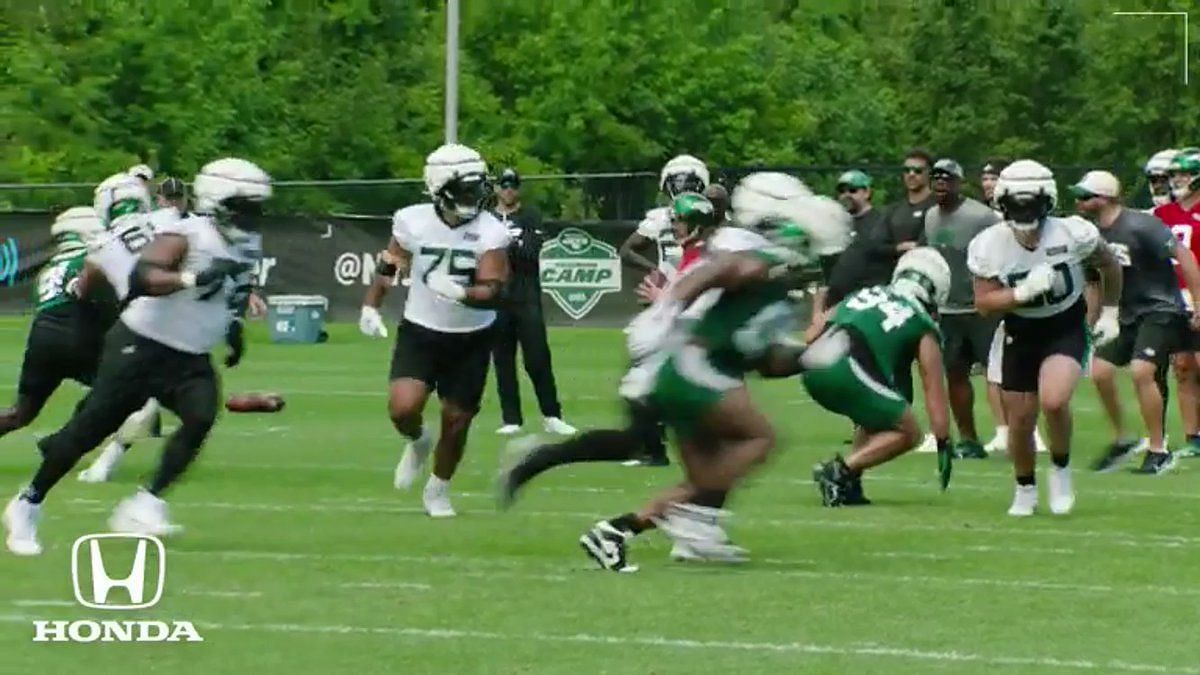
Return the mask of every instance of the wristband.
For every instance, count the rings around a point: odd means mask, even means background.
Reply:
[[[179,273],[179,277],[180,283],[183,288],[193,288],[196,284],[196,273],[189,271],[186,271]]]

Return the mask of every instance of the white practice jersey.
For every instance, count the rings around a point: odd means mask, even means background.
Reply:
[[[638,234],[654,242],[657,250],[658,258],[658,269],[669,279],[673,277],[682,257],[683,251],[681,244],[676,240],[671,223],[671,210],[668,206],[649,210],[636,229]]]
[[[150,225],[156,232],[180,220],[186,216],[173,206],[166,206],[152,211],[149,215],[149,219]]]
[[[392,235],[399,245],[411,254],[412,260],[409,273],[409,287],[404,313],[405,320],[433,330],[451,333],[466,333],[486,328],[495,321],[495,310],[471,307],[445,298],[432,291],[426,284],[427,275],[436,270],[446,274],[456,282],[465,285],[471,285],[480,258],[487,251],[507,248],[509,240],[507,227],[488,212],[483,212],[467,223],[451,229],[437,214],[433,204],[425,203],[400,209],[394,213]]]
[[[1082,295],[1085,285],[1083,263],[1096,249],[1103,239],[1094,224],[1077,217],[1048,217],[1041,229],[1037,247],[1030,251],[1018,242],[1011,227],[1002,222],[989,227],[974,238],[968,247],[968,266],[973,275],[998,281],[1007,287],[1014,288],[1036,265],[1049,264],[1058,275],[1051,290],[1039,297],[1010,311],[1013,315],[1030,318],[1044,318],[1058,314],[1073,306]]]
[[[129,293],[129,281],[141,251],[154,237],[148,214],[142,213],[133,213],[118,217],[112,222],[107,230],[90,240],[87,262],[100,270],[114,290],[119,301],[125,299]]]
[[[199,354],[207,353],[224,338],[232,316],[231,299],[236,293],[244,293],[251,284],[252,271],[246,271],[236,279],[227,278],[217,287],[183,289],[169,295],[152,297],[144,296],[134,299],[121,316],[121,320],[135,333],[180,351]],[[181,270],[200,274],[218,259],[231,259],[251,264],[261,257],[261,238],[254,234],[237,232],[223,233],[208,216],[192,215],[167,225],[156,234],[185,236],[188,248]]]

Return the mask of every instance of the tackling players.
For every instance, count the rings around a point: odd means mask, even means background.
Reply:
[[[375,283],[368,289],[361,312],[360,330],[368,336],[387,337],[387,331],[378,309],[397,272],[405,272],[411,282],[391,361],[388,409],[395,428],[409,441],[394,472],[395,488],[408,489],[421,473],[435,441],[422,422],[422,414],[429,395],[436,391],[441,401],[441,434],[437,441],[433,470],[423,490],[424,509],[434,518],[456,516],[449,498],[449,483],[462,457],[471,421],[478,411],[489,368],[495,301],[508,276],[508,229],[483,208],[489,193],[486,164],[477,151],[459,144],[442,145],[427,157],[424,170],[425,184],[432,201],[399,209],[393,217],[392,235],[378,265]]]
[[[1079,218],[1050,217],[1058,196],[1052,171],[1033,160],[1020,160],[1003,169],[995,189],[997,204],[1005,219],[977,235],[968,248],[968,266],[974,277],[975,306],[983,313],[1004,314],[1006,341],[1002,358],[1002,385],[1009,426],[1009,452],[1013,462],[1016,485],[1009,516],[1033,516],[1038,499],[1035,475],[1035,455],[1032,441],[1040,405],[1047,421],[1052,468],[1049,484],[1050,511],[1056,514],[1070,513],[1075,501],[1069,467],[1072,421],[1069,401],[1088,361],[1091,348],[1084,295],[1084,265],[1095,268],[1100,272],[1104,304],[1093,330],[1100,345],[1115,339],[1120,331],[1117,306],[1121,293],[1121,269],[1104,244],[1095,226]]]

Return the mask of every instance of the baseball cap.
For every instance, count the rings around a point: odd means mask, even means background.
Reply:
[[[1120,185],[1118,180],[1111,172],[1100,170],[1094,170],[1086,173],[1081,180],[1070,188],[1071,192],[1077,197],[1086,198],[1093,196],[1100,196],[1110,198],[1118,198],[1120,194]]]
[[[933,178],[939,174],[952,176],[959,179],[963,178],[964,174],[961,165],[952,159],[944,158],[936,161],[932,168],[930,173]]]
[[[515,188],[519,187],[521,183],[521,179],[519,174],[515,168],[509,167],[503,170],[498,178],[497,183],[500,187],[511,187]]]
[[[982,175],[993,175],[998,176],[1006,165],[1007,167],[1008,162],[1000,159],[990,159],[982,166],[980,173]]]
[[[871,184],[871,180],[869,176],[860,170],[849,170],[840,175],[837,181],[837,187],[847,186],[856,189],[870,188]]]

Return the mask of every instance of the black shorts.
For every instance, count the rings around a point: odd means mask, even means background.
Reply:
[[[1125,366],[1135,359],[1151,362],[1160,367],[1168,366],[1171,355],[1184,349],[1186,334],[1191,332],[1185,315],[1169,312],[1153,312],[1140,317],[1130,324],[1122,324],[1120,333],[1116,339],[1098,348],[1096,352],[1096,357],[1118,366]]]
[[[451,333],[433,330],[404,319],[399,325],[390,368],[390,380],[415,379],[424,383],[442,399],[452,401],[464,410],[477,411],[481,401],[489,367],[493,335],[492,327],[465,333]]]
[[[947,371],[968,371],[975,365],[986,366],[994,334],[999,323],[1000,318],[986,317],[974,312],[958,314],[942,314],[939,322],[943,337],[943,353]]]
[[[199,429],[206,435],[217,415],[219,399],[219,383],[208,354],[182,352],[132,332],[125,324],[118,322],[106,336],[100,364],[91,390],[72,418],[62,429],[38,443],[44,453],[78,456],[89,451],[118,429],[128,416],[142,407],[149,398],[155,398],[167,409],[175,413],[187,429]]]
[[[1031,318],[1009,315],[1005,320],[1005,341],[1002,359],[1002,377],[1001,388],[1006,391],[1032,393],[1037,391],[1041,365],[1050,356],[1063,355],[1073,359],[1086,369],[1090,356],[1091,342],[1086,323],[1086,308],[1082,297],[1075,305],[1059,314],[1043,318]]]
[[[18,384],[18,395],[34,405],[39,410],[63,381],[69,379],[90,386],[96,374],[102,347],[102,338],[85,328],[74,312],[49,310],[34,317],[28,336]]]

